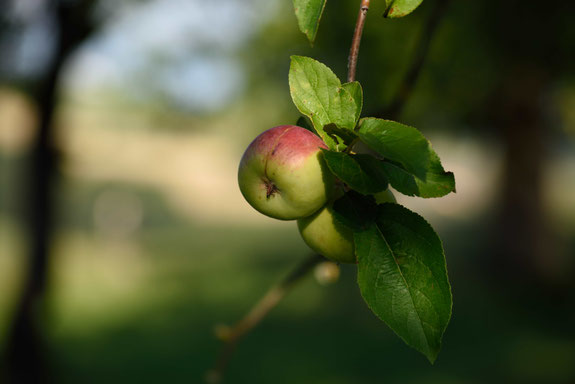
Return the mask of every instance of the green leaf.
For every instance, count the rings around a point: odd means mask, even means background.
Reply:
[[[369,155],[352,155],[341,152],[336,152],[322,149],[325,162],[334,175],[346,184],[351,188],[363,194],[373,194],[386,189],[388,184],[382,162]]]
[[[298,126],[306,129],[314,133],[315,135],[315,131],[312,125],[306,117],[302,116],[300,116],[297,121],[296,124]]]
[[[430,147],[431,153],[431,159],[429,168],[426,174],[425,182],[405,170],[402,166],[396,163],[388,161],[384,161],[384,165],[385,173],[391,185],[399,192],[406,195],[427,198],[441,197],[456,191],[454,176],[452,172],[446,172],[443,167],[437,154]]]
[[[377,207],[376,202],[373,196],[366,196],[352,190],[347,192],[340,198],[335,201],[333,205],[333,209],[334,217],[341,223],[351,229],[358,231],[367,228],[368,225],[375,220],[377,213]]]
[[[379,206],[378,218],[364,230],[354,232],[354,239],[358,261],[358,283],[362,296],[372,311],[409,345],[424,354],[433,363],[440,349],[442,336],[451,317],[452,299],[441,241],[428,223],[420,216],[397,204],[387,203]]]
[[[294,8],[300,31],[306,35],[311,44],[314,42],[317,32],[322,14],[325,7],[326,0],[293,0]]]
[[[424,180],[430,163],[430,149],[427,139],[415,128],[392,121],[374,118],[365,118],[360,123],[360,128],[358,132],[360,139],[370,148],[386,158],[399,163],[409,172]]]
[[[353,141],[357,139],[357,135],[354,131],[337,127],[334,123],[327,125],[323,127],[324,132],[329,136],[336,142],[338,143],[338,149],[343,150],[347,148]]]
[[[384,17],[389,18],[398,18],[406,16],[412,12],[421,4],[423,0],[386,0],[386,9],[384,13]]]
[[[300,112],[310,118],[316,131],[331,150],[340,150],[338,143],[324,131],[323,127],[329,124],[334,124],[341,128],[350,130],[354,129],[359,115],[358,110],[358,89],[356,85],[343,86],[335,74],[325,65],[311,58],[299,56],[292,56],[289,74],[290,93],[293,101]],[[353,97],[348,88],[353,92]]]
[[[356,108],[354,115],[355,124],[359,119],[362,110],[363,104],[363,93],[362,88],[359,82],[355,81],[354,82],[346,83],[341,86],[347,90],[352,97],[355,104]]]

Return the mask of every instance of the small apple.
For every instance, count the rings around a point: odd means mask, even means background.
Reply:
[[[291,220],[309,216],[326,204],[332,193],[334,182],[334,177],[325,165],[320,148],[327,148],[324,142],[316,135],[300,126],[284,125],[269,129],[258,136],[247,148],[241,160],[238,173],[238,181],[241,192],[250,205],[263,214],[281,220]]]
[[[344,263],[356,263],[354,251],[353,232],[334,218],[331,204],[326,206],[311,216],[300,219],[297,222],[299,231],[306,244],[314,251],[331,260]]]
[[[328,204],[313,215],[297,220],[298,228],[303,239],[310,248],[316,252],[331,260],[344,263],[355,263],[356,259],[354,251],[353,231],[342,224],[334,218],[332,204]],[[387,189],[374,195],[378,205],[387,202],[396,203],[394,195]]]

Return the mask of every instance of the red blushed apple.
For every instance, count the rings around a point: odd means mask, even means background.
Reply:
[[[306,129],[296,126],[284,125],[269,129],[258,136],[248,147],[241,160],[238,175],[239,186],[243,195],[250,205],[263,214],[281,220],[292,220],[301,218],[311,215],[325,205],[332,193],[334,182],[334,178],[325,165],[320,148],[328,148],[319,137]]]

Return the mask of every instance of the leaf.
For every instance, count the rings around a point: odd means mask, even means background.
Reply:
[[[355,124],[354,122],[354,127],[359,119],[363,105],[363,93],[362,88],[359,82],[355,81],[354,82],[346,83],[341,86],[347,90],[352,97],[355,104],[356,108],[354,116]]]
[[[382,162],[369,155],[351,155],[341,152],[336,152],[322,149],[325,162],[334,175],[346,184],[351,188],[363,194],[373,194],[381,191],[387,188],[388,183],[385,175]]]
[[[335,124],[329,124],[325,126],[324,125],[323,129],[327,135],[331,137],[334,141],[338,143],[338,149],[343,150],[347,148],[358,136],[354,131],[337,127]]]
[[[333,210],[334,216],[339,222],[353,230],[359,231],[365,228],[376,218],[377,210],[376,202],[373,196],[366,196],[352,190],[347,192],[340,198],[335,201],[333,205]]]
[[[295,125],[306,129],[314,133],[315,135],[315,131],[313,127],[307,118],[303,116],[300,116],[297,121]]]
[[[331,150],[336,150],[340,149],[337,142],[324,131],[323,127],[329,124],[334,124],[343,129],[353,130],[359,117],[357,102],[357,86],[353,85],[344,87],[334,73],[325,65],[311,58],[299,56],[292,56],[289,74],[290,93],[293,101],[300,112],[310,118],[317,132]],[[348,89],[355,93],[353,97]]]
[[[325,7],[326,0],[293,0],[294,8],[300,31],[306,35],[311,44],[314,42],[317,32],[322,14]]]
[[[421,4],[423,0],[386,0],[386,9],[384,13],[384,17],[389,18],[398,18],[406,16],[412,12]]]
[[[392,121],[374,118],[365,118],[360,123],[360,127],[358,133],[361,140],[370,148],[386,158],[398,162],[409,172],[424,180],[430,163],[430,148],[427,139],[415,128]]]
[[[442,336],[451,317],[452,299],[441,241],[428,223],[420,216],[397,204],[387,203],[379,206],[380,210],[376,220],[364,230],[354,232],[354,239],[358,261],[358,283],[362,296],[372,311],[409,345],[427,356],[430,362],[434,362],[440,349]]]
[[[391,185],[399,192],[406,195],[427,198],[441,197],[456,191],[454,176],[452,172],[446,172],[443,167],[437,154],[430,147],[431,153],[431,159],[428,171],[427,170],[425,181],[421,180],[405,170],[402,166],[396,163],[388,161],[384,161],[384,165],[385,173]]]

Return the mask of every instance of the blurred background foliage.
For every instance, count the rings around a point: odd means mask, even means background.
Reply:
[[[309,253],[294,224],[264,218],[243,202],[235,179],[240,155],[255,135],[272,126],[296,122],[298,114],[290,99],[287,78],[290,54],[313,56],[331,67],[343,79],[359,1],[329,1],[313,48],[299,32],[290,0],[150,0],[146,1],[74,0],[47,1],[3,0],[0,4],[0,347],[2,382],[107,383],[202,382],[221,345],[212,332],[217,323],[234,323],[276,282]],[[406,19],[383,20],[383,2],[372,2],[361,47],[357,79],[363,84],[366,116],[394,117],[404,123],[418,127],[431,139],[446,169],[456,172],[457,193],[438,200],[399,197],[399,202],[427,217],[443,239],[454,295],[454,311],[441,354],[434,366],[402,343],[364,304],[355,285],[355,266],[344,265],[338,283],[324,288],[310,275],[241,344],[227,374],[230,383],[481,383],[485,382],[570,383],[575,382],[575,192],[575,7],[571,1],[542,2],[510,0],[497,2],[428,0]],[[390,109],[424,36],[432,39],[419,76],[400,111]]]

